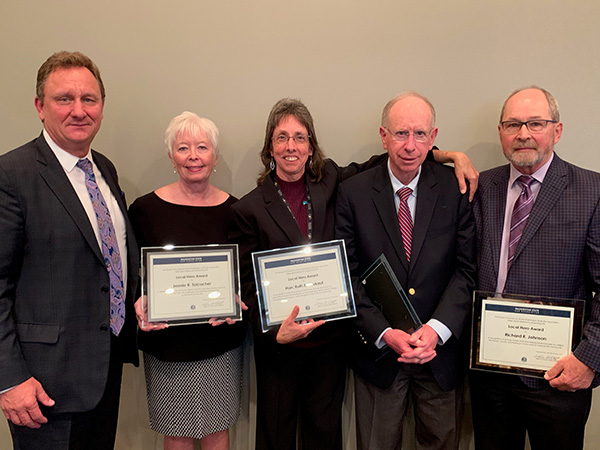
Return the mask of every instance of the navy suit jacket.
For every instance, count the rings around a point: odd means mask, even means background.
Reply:
[[[109,279],[102,254],[87,215],[67,176],[44,138],[40,137],[0,157],[0,368],[0,390],[15,386],[33,375],[57,404],[49,410],[56,413],[85,411],[94,408],[103,394],[107,378],[111,349]],[[138,362],[135,338],[135,315],[132,302],[138,278],[138,251],[127,215],[124,197],[119,187],[115,168],[107,158],[92,150],[94,161],[118,202],[126,221],[128,264],[128,285],[126,289],[126,321],[118,339],[118,347],[125,361]]]
[[[394,201],[394,195],[386,164],[351,178],[340,186],[337,204],[336,237],[345,239],[357,310],[356,324],[364,338],[364,344],[358,344],[354,357],[354,369],[369,382],[382,388],[387,388],[404,365],[397,362],[398,356],[392,350],[387,358],[375,361],[369,352],[361,350],[360,346],[373,346],[377,338],[390,325],[379,309],[371,302],[357,279],[383,252],[407,294],[414,291],[410,299],[423,324],[433,317],[446,325],[452,333],[452,337],[443,345],[436,348],[437,356],[429,363],[436,380],[445,391],[454,388],[462,376],[466,360],[466,350],[458,343],[470,316],[472,290],[475,284],[475,226],[468,196],[460,194],[455,176],[450,168],[427,161],[422,164],[418,188],[410,265],[406,259]]]
[[[579,299],[586,299],[586,314],[582,340],[574,351],[576,357],[594,370],[600,371],[600,303],[598,295],[600,284],[600,174],[577,167],[561,159],[555,154],[544,180],[516,250],[515,257],[508,273],[505,288],[505,293]],[[510,169],[508,164],[481,173],[478,190],[473,203],[477,229],[479,274],[479,289],[494,292],[497,284],[500,250]],[[544,380],[524,379],[531,387],[541,387],[548,384]]]

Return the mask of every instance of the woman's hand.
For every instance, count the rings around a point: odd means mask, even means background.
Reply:
[[[303,320],[299,323],[295,321],[295,320],[299,313],[299,306],[296,305],[289,316],[282,323],[278,331],[276,339],[279,344],[287,344],[306,337],[316,328],[324,324],[324,320],[314,321],[313,319]]]
[[[224,319],[212,318],[210,318],[208,323],[212,325],[213,327],[223,325],[221,324],[226,323],[229,325],[236,323],[236,321],[228,317]],[[240,304],[242,311],[244,311],[249,310],[247,306],[244,302],[240,300],[239,296],[236,293],[236,302]]]
[[[135,310],[139,329],[146,332],[160,330],[164,329],[168,327],[167,323],[158,322],[152,323],[148,322],[147,309],[147,299],[144,295],[144,300],[142,303],[142,297],[138,298],[134,305]]]

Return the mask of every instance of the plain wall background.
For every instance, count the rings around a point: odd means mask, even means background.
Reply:
[[[600,3],[596,0],[545,0],[489,2],[472,0],[440,1],[314,1],[257,0],[253,1],[175,0],[170,2],[124,1],[78,2],[71,0],[0,3],[0,154],[36,137],[42,128],[33,105],[36,69],[55,50],[80,50],[92,58],[100,68],[107,91],[104,122],[93,146],[114,161],[129,201],[175,179],[162,143],[164,130],[170,119],[185,109],[213,119],[221,130],[219,166],[212,183],[238,197],[254,188],[266,119],[272,105],[282,96],[301,98],[312,112],[322,148],[341,165],[382,151],[377,132],[382,106],[397,93],[411,88],[429,97],[437,109],[439,132],[436,144],[444,149],[465,151],[481,171],[504,162],[496,130],[501,103],[513,89],[535,83],[548,89],[558,99],[565,128],[556,152],[569,161],[592,170],[600,170],[600,156],[595,148],[600,117]],[[148,429],[142,369],[126,368],[123,402],[117,449],[160,448],[157,436]],[[589,420],[586,449],[600,446],[599,411],[597,406]],[[248,407],[233,437],[238,449],[248,448]],[[0,448],[8,448],[10,440],[5,422],[0,424]]]

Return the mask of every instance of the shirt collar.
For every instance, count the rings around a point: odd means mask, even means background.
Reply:
[[[405,185],[396,178],[391,169],[389,158],[388,157],[387,165],[388,171],[394,194],[400,189],[404,187],[409,187],[412,191],[411,195],[416,197],[417,187],[420,176],[421,166],[419,166],[418,171],[416,175],[411,182],[407,185]]]
[[[550,165],[554,157],[554,153],[553,152],[548,161],[541,167],[535,172],[530,176],[541,184],[543,181],[546,175]],[[524,175],[520,172],[511,164],[510,169],[509,186],[513,188],[514,184],[519,176]]]
[[[84,158],[79,158],[64,150],[55,143],[50,136],[48,132],[44,128],[43,135],[48,145],[54,154],[65,171],[69,173],[74,169],[79,159],[84,159],[86,158],[93,162],[92,156],[90,151]]]

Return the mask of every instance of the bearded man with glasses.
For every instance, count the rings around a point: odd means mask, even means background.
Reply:
[[[473,206],[477,229],[479,290],[501,293],[508,298],[513,294],[586,300],[586,312],[582,339],[568,355],[559,360],[544,374],[544,378],[518,377],[500,373],[484,372],[471,372],[471,385],[476,449],[518,450],[524,448],[527,431],[532,450],[583,449],[585,425],[590,411],[592,396],[591,388],[600,384],[596,373],[600,368],[600,304],[598,297],[600,282],[600,174],[582,169],[564,161],[554,153],[554,146],[559,142],[563,129],[556,100],[547,90],[534,86],[513,92],[504,103],[498,128],[503,151],[510,164],[482,172]]]

